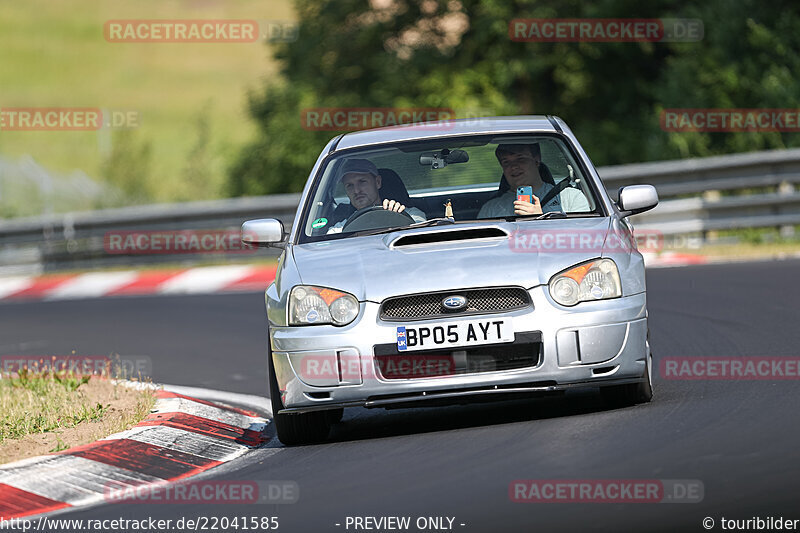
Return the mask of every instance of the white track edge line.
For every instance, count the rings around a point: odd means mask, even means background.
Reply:
[[[164,384],[160,386],[166,391],[184,395],[207,401],[217,401],[226,403],[235,407],[240,406],[253,409],[267,414],[267,417],[271,419],[273,415],[269,399],[261,396],[194,387]]]
[[[114,380],[114,382],[132,388],[140,389],[163,390],[207,401],[217,401],[226,403],[234,407],[241,407],[253,409],[266,413],[267,419],[272,419],[273,414],[269,398],[254,395],[196,387],[165,384],[160,384],[136,381],[122,380]]]

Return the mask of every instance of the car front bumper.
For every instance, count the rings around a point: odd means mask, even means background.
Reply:
[[[558,391],[571,388],[632,383],[642,380],[648,354],[647,339],[646,294],[642,293],[615,299],[581,303],[571,308],[560,307],[550,299],[546,285],[529,290],[533,306],[519,311],[470,317],[484,319],[511,317],[517,338],[538,338],[540,351],[533,366],[519,368],[442,376],[431,373],[424,376],[415,375],[404,379],[386,379],[377,366],[375,354],[375,346],[396,343],[397,326],[412,324],[382,321],[379,317],[379,303],[362,302],[359,317],[349,326],[269,327],[273,363],[286,414],[353,406],[374,407],[391,407],[430,401],[460,402],[487,396]],[[442,324],[464,318],[453,317],[414,322],[413,325]]]

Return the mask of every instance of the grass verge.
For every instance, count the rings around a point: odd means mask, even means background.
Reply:
[[[62,3],[45,0],[28,0],[24,2],[0,2],[0,107],[87,107],[135,112],[138,117],[135,128],[115,130],[105,127],[97,131],[0,131],[1,155],[15,162],[27,155],[62,179],[78,168],[94,179],[127,189],[119,180],[136,172],[142,179],[135,191],[156,202],[216,198],[223,193],[228,168],[239,155],[240,148],[254,136],[258,125],[248,114],[248,91],[262,92],[265,81],[276,78],[280,65],[271,57],[274,46],[263,41],[248,43],[203,42],[199,43],[113,43],[104,38],[104,24],[111,20],[232,20],[291,21],[297,19],[290,0],[238,0],[234,2],[170,0],[139,2],[76,0]],[[45,194],[21,179],[16,188],[6,180],[4,201],[10,217],[36,214],[45,209]],[[67,203],[64,194],[50,197],[57,212],[99,208],[76,200]],[[115,148],[130,150],[129,166],[122,172],[113,172]]]
[[[16,375],[0,374],[0,463],[4,463],[53,452],[61,451],[97,440],[106,436],[128,429],[143,419],[149,412],[156,400],[152,390],[138,390],[117,384],[105,377],[93,375],[80,376],[66,371],[54,372],[45,371],[34,373],[22,368]]]

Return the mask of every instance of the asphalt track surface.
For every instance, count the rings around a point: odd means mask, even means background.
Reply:
[[[672,530],[703,531],[702,519],[711,516],[720,530],[720,518],[784,517],[800,519],[797,503],[800,492],[800,398],[797,381],[666,381],[655,375],[655,400],[647,405],[609,410],[595,394],[425,410],[348,410],[327,444],[285,449],[276,441],[251,453],[234,468],[210,474],[221,479],[296,481],[301,489],[299,503],[288,505],[147,505],[117,504],[70,512],[63,518],[171,518],[207,516],[279,516],[281,531],[344,531],[345,516],[454,516],[456,531],[573,531]],[[265,319],[262,293],[232,295],[136,297],[76,301],[0,304],[0,354],[119,354],[151,356],[155,381],[265,395]],[[647,274],[651,340],[656,365],[665,356],[799,356],[800,261],[779,261],[649,270]],[[696,479],[704,483],[704,500],[693,504],[511,503],[507,487],[515,479]]]

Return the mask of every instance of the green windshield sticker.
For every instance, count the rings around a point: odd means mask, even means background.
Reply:
[[[320,228],[325,226],[328,222],[327,218],[319,218],[315,220],[314,220],[312,224],[312,228]]]

